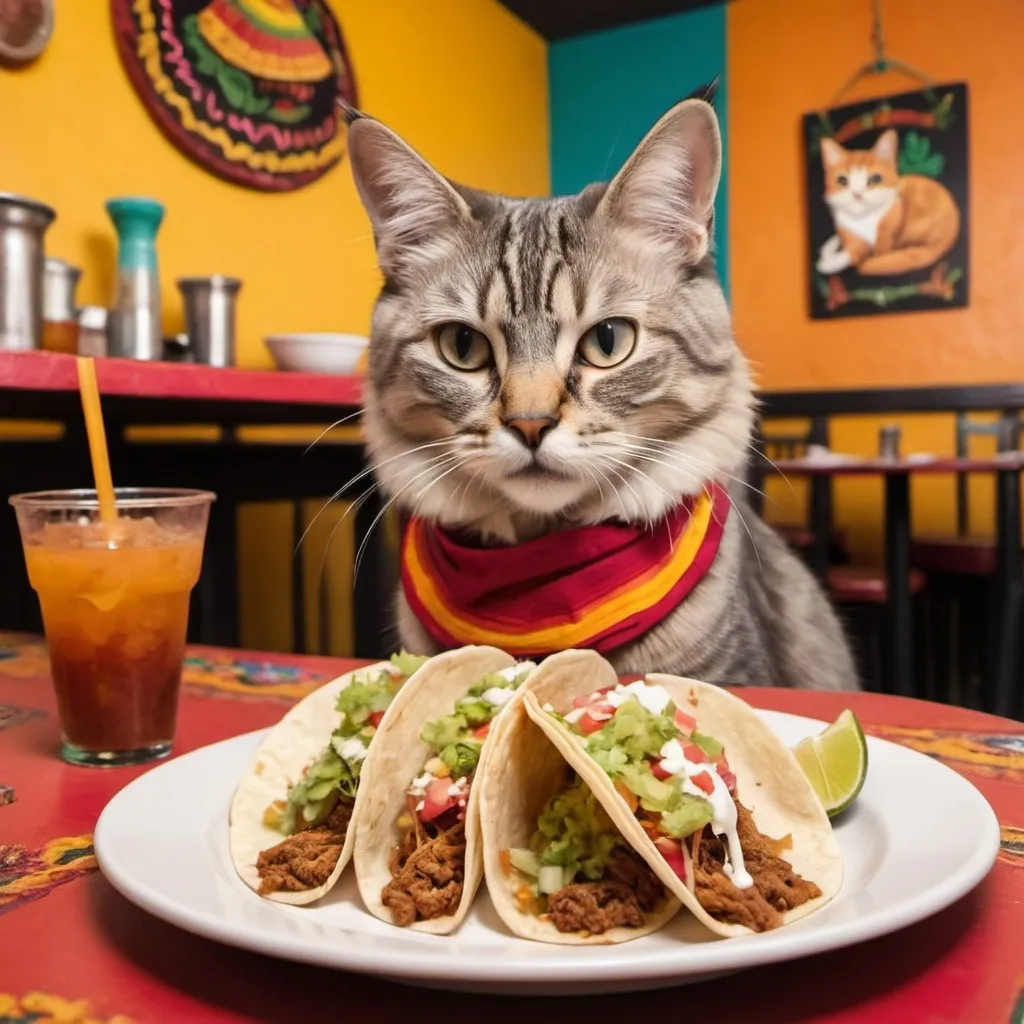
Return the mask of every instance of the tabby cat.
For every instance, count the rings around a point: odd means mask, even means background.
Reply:
[[[673,507],[717,481],[729,488],[732,503],[712,567],[688,596],[650,631],[608,655],[621,672],[669,671],[720,683],[855,689],[856,673],[837,618],[816,581],[775,532],[748,508],[741,479],[747,459],[755,406],[747,362],[736,345],[710,250],[713,204],[722,166],[718,122],[710,103],[691,98],[675,106],[650,131],[614,179],[565,198],[514,199],[470,189],[446,180],[385,125],[350,110],[349,153],[357,188],[372,223],[384,283],[374,311],[365,402],[365,430],[377,481],[398,507],[486,546],[514,544],[581,525],[617,520],[656,525]],[[429,652],[438,648],[400,591],[397,601],[399,640],[409,650]]]
[[[834,274],[853,266],[861,275],[897,275],[931,266],[952,248],[960,231],[960,214],[956,201],[944,185],[932,178],[913,174],[899,175],[897,158],[898,137],[894,128],[884,132],[870,150],[848,150],[831,138],[822,139],[821,148],[825,177],[825,200],[831,210],[837,231],[820,249],[816,268],[823,274]]]

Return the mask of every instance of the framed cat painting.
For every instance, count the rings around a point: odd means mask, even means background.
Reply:
[[[967,86],[959,82],[889,96],[806,115],[803,120],[807,165],[810,249],[810,314],[817,319],[954,308],[969,304]]]

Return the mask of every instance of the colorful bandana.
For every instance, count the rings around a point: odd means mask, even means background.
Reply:
[[[445,649],[472,644],[492,644],[517,657],[542,656],[569,648],[589,648],[605,653],[635,640],[669,615],[706,575],[715,559],[730,506],[727,491],[712,484],[699,498],[688,498],[654,526],[606,523],[557,532],[519,544],[501,547],[471,546],[443,529],[414,517],[407,526],[402,553],[402,583],[407,600],[423,627]]]

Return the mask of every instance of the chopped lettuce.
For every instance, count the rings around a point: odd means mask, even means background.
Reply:
[[[511,680],[498,673],[488,674],[470,688],[465,696],[456,701],[453,713],[439,717],[428,722],[421,731],[421,739],[426,744],[452,768],[452,775],[457,774],[452,759],[458,758],[460,763],[469,763],[471,754],[467,748],[457,753],[453,748],[476,747],[476,752],[470,771],[474,770],[479,756],[480,742],[472,737],[472,732],[492,721],[504,705],[491,703],[482,696],[491,689],[516,690],[529,675],[529,668],[525,668]]]
[[[394,697],[400,684],[400,680],[396,679],[387,671],[381,671],[372,676],[357,676],[338,696],[336,708],[344,716],[334,734],[346,737],[355,735],[367,724],[372,714],[385,711]]]
[[[695,731],[691,735],[690,740],[703,750],[709,759],[713,761],[720,757],[724,750],[724,746],[716,739],[708,735]]]
[[[712,821],[713,815],[711,804],[707,800],[688,793],[679,793],[671,808],[663,812],[660,819],[660,829],[668,835],[677,838],[688,836],[701,829]]]
[[[532,844],[542,866],[551,865],[563,868],[563,877],[570,879],[581,873],[586,879],[595,880],[600,879],[616,847],[624,846],[624,841],[599,802],[581,780],[577,780],[548,800],[538,819],[538,828]]]
[[[397,679],[387,670],[357,675],[338,696],[335,707],[342,717],[327,746],[288,793],[286,809],[280,819],[280,829],[289,835],[302,828],[317,824],[327,817],[339,799],[354,800],[362,765],[361,758],[344,759],[336,750],[333,741],[357,736],[368,746],[376,729],[369,721],[372,714],[386,711],[403,680]]]
[[[461,740],[445,746],[440,752],[439,757],[449,766],[451,778],[470,778],[476,769],[482,748],[482,742],[471,740]]]
[[[618,708],[614,716],[599,730],[585,738],[585,750],[611,779],[621,779],[636,796],[643,810],[660,816],[659,827],[663,833],[677,838],[689,835],[711,821],[713,815],[710,801],[684,792],[680,778],[658,779],[651,770],[651,762],[657,761],[665,743],[680,736],[680,731],[674,720],[676,708],[671,702],[659,714],[649,711],[634,696],[630,696]],[[692,738],[711,759],[717,758],[724,748],[711,737],[695,732]]]
[[[430,659],[426,656],[421,656],[410,654],[403,649],[398,653],[392,655],[389,662],[399,671],[404,678],[409,678]]]
[[[448,746],[456,743],[467,733],[467,723],[464,717],[458,713],[437,718],[428,722],[423,728],[420,735],[423,742],[429,746],[437,754]]]
[[[647,757],[657,757],[661,749],[667,741],[677,737],[678,729],[673,720],[675,709],[670,703],[662,714],[655,714],[643,707],[635,697],[631,696],[619,706],[616,713],[602,729],[592,734],[587,740],[587,749],[591,756],[600,751],[620,750],[630,762],[637,762]]]

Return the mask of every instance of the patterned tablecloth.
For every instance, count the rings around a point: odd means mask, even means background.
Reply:
[[[47,1022],[286,1022],[328,1019],[405,1020],[425,1012],[450,1020],[521,1021],[525,1013],[541,1021],[581,1017],[596,1022],[683,1018],[711,1022],[843,1021],[879,1024],[1024,1022],[1024,725],[957,708],[871,694],[837,695],[764,689],[745,694],[755,705],[829,720],[851,705],[869,731],[936,757],[968,777],[991,800],[1002,826],[1002,849],[995,869],[980,887],[945,912],[904,931],[857,947],[670,991],[567,1001],[546,998],[528,1002],[469,995],[439,995],[369,979],[270,959],[201,940],[150,917],[115,893],[98,872],[90,840],[98,815],[111,796],[145,769],[94,770],[65,766],[57,757],[57,729],[45,651],[39,640],[0,634],[0,1024]],[[193,647],[186,666],[176,754],[274,723],[294,700],[354,665],[341,660]]]

